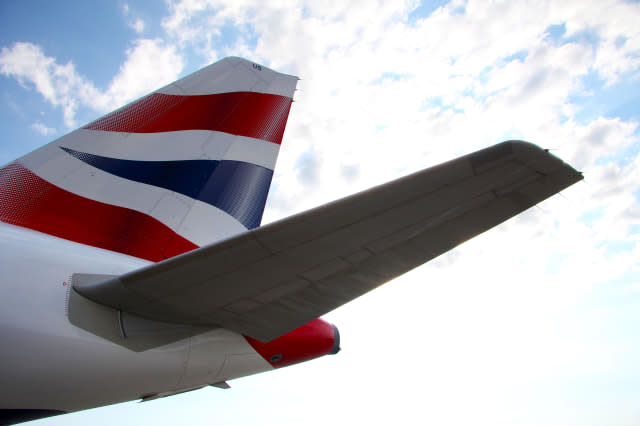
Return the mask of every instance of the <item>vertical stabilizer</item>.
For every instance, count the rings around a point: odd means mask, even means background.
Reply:
[[[226,58],[177,81],[56,140],[0,169],[0,220],[70,240],[154,261],[158,261],[259,226],[297,81],[296,77],[279,73],[242,58]]]

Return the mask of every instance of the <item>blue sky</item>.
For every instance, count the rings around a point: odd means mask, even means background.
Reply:
[[[504,2],[464,1],[309,2],[288,0],[269,7],[257,1],[178,0],[162,2],[129,1],[99,2],[0,2],[0,163],[6,163],[127,102],[227,55],[243,56],[300,78],[265,215],[268,222],[509,138],[521,138],[544,146],[585,173],[585,181],[430,263],[326,316],[342,330],[342,353],[276,372],[232,381],[232,390],[209,389],[141,404],[131,402],[41,421],[37,424],[255,424],[387,423],[458,425],[628,425],[640,423],[640,348],[637,337],[640,324],[640,41],[640,3],[627,1]]]

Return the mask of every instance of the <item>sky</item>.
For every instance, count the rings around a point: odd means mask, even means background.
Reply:
[[[508,139],[528,140],[546,148],[584,173],[585,180],[431,262],[326,315],[341,330],[341,353],[277,371],[231,381],[229,390],[211,388],[144,403],[130,402],[33,422],[42,425],[118,424],[269,425],[327,424],[548,425],[640,425],[640,139],[640,2],[607,0],[525,1],[393,1],[197,0],[82,2],[84,1],[0,1],[0,164],[6,163],[122,105],[225,56],[240,56],[300,78],[263,220],[269,222]]]

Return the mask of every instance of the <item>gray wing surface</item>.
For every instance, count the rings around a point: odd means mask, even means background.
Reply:
[[[582,174],[544,150],[527,142],[508,141],[267,225],[232,238],[123,275],[74,286],[76,291],[95,302],[151,319],[166,322],[226,328],[266,342],[282,335],[354,299],[384,283],[444,253],[465,241],[501,223],[582,179]]]

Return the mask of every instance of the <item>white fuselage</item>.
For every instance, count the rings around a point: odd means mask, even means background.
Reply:
[[[75,326],[68,321],[67,313],[71,274],[79,273],[118,275],[148,265],[148,261],[76,243],[0,222],[0,269],[3,293],[0,299],[0,400],[5,408],[58,410],[68,412],[193,388],[255,373],[273,369],[249,344],[243,336],[223,329],[214,330],[143,352],[135,352]]]

